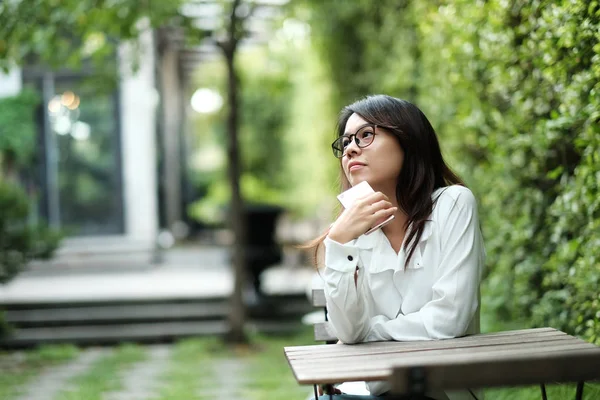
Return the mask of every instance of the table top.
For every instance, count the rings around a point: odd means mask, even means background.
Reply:
[[[355,381],[391,381],[394,392],[401,393],[407,392],[415,382],[415,377],[426,383],[428,389],[476,388],[481,387],[593,380],[600,379],[600,347],[552,328],[538,328],[473,335],[454,339],[406,342],[375,342],[350,345],[317,345],[284,347],[284,352],[299,384],[322,384]]]

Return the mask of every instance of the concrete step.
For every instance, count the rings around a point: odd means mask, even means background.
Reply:
[[[227,299],[210,300],[162,302],[135,303],[91,304],[78,304],[67,306],[61,303],[54,306],[50,304],[29,306],[19,305],[4,307],[6,321],[15,326],[23,328],[36,327],[104,324],[120,324],[161,321],[175,321],[212,320],[226,318],[230,307]],[[291,318],[301,316],[310,311],[309,303],[303,296],[270,296],[265,299],[264,303],[254,307],[249,307],[249,312],[251,316],[262,319],[270,319]]]
[[[87,346],[92,345],[107,345],[125,342],[148,343],[158,343],[169,342],[180,338],[211,335],[224,335],[229,328],[226,319],[217,321],[186,321],[124,324],[120,325],[99,325],[20,328],[14,330],[13,334],[3,340],[0,347],[8,349],[17,348],[23,348],[48,344],[68,343]],[[265,334],[288,334],[300,331],[303,326],[300,321],[272,321],[250,320],[247,325],[248,329]]]
[[[40,304],[29,304],[25,303],[4,305],[5,318],[14,328],[9,336],[0,341],[0,348],[28,347],[41,344],[62,343],[68,342],[81,345],[102,344],[111,344],[125,341],[146,342],[162,342],[188,336],[222,334],[226,332],[229,309],[229,302],[227,298],[189,300],[175,299],[159,301],[115,301],[65,304],[65,302]],[[248,307],[248,327],[263,333],[292,332],[300,329],[302,316],[313,309],[304,295],[273,295],[264,297],[260,302]]]
[[[233,291],[234,277],[225,249],[211,247],[174,250],[164,253],[163,264],[139,266],[115,264],[90,267],[87,260],[79,264],[62,268],[45,268],[23,273],[5,285],[0,285],[0,309],[14,327],[12,335],[0,343],[0,347],[24,347],[47,343],[71,342],[75,344],[116,343],[124,341],[160,342],[191,335],[219,334],[226,332],[230,297]],[[312,269],[293,265],[283,265],[270,268],[263,273],[261,282],[264,296],[257,298],[250,284],[244,291],[244,298],[248,305],[248,328],[264,332],[293,332],[300,329],[302,316],[313,310],[307,298],[305,289],[313,277]],[[113,248],[114,254],[120,256],[133,249],[130,243]],[[71,253],[65,250],[63,256],[83,257],[84,250],[80,255],[72,245]],[[87,243],[79,242],[79,249],[86,249]]]
[[[73,307],[39,308],[20,310],[9,310],[5,313],[7,322],[22,327],[31,327],[40,326],[106,324],[179,320],[200,320],[221,318],[228,313],[229,305],[224,301],[211,303],[152,304],[85,306]]]
[[[12,335],[2,341],[2,348],[26,347],[43,344],[72,343],[83,345],[93,345],[110,344],[129,341],[138,342],[160,342],[188,336],[223,334],[227,328],[227,321],[185,321],[150,323],[135,323],[115,325],[58,326],[54,327],[16,328]]]
[[[155,246],[153,242],[136,240],[131,238],[119,236],[112,236],[96,237],[85,237],[67,238],[63,240],[60,247],[55,253],[51,260],[37,260],[29,263],[28,269],[32,271],[41,271],[48,270],[53,271],[71,268],[75,270],[95,268],[101,268],[105,270],[113,265],[120,269],[125,266],[129,268],[142,268],[152,263],[156,256]]]

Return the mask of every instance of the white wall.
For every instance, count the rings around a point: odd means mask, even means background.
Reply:
[[[152,31],[147,30],[140,37],[139,69],[133,73],[131,69],[131,61],[134,56],[133,47],[127,44],[121,45],[119,50],[121,74],[122,78],[120,87],[121,131],[125,220],[125,230],[128,238],[154,245],[158,228],[156,150],[156,115],[158,100],[154,72],[155,56]]]
[[[13,68],[8,74],[0,73],[0,98],[14,95],[20,92],[22,85],[21,70],[17,68]]]
[[[120,94],[120,121],[124,217],[125,235],[74,237],[65,240],[56,258],[51,262],[59,265],[80,264],[103,267],[110,265],[145,265],[153,259],[158,228],[156,153],[156,120],[157,92],[155,88],[154,65],[155,60],[152,31],[146,30],[139,39],[140,47],[125,43],[119,46]],[[132,71],[133,59],[137,50],[139,69]]]
[[[125,229],[125,236],[120,235],[89,237],[73,237],[65,240],[51,264],[77,264],[81,263],[93,265],[96,261],[104,265],[108,262],[126,260],[127,264],[146,263],[152,259],[158,228],[156,153],[156,114],[158,101],[154,71],[155,56],[152,31],[146,30],[140,38],[139,70],[131,72],[132,46],[125,44],[121,45],[119,51],[119,64],[122,76],[120,88],[121,143]],[[13,69],[7,74],[0,73],[0,98],[16,94],[22,89],[21,69]]]

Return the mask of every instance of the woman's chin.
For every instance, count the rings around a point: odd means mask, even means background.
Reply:
[[[355,186],[358,184],[359,184],[364,181],[368,181],[369,180],[365,178],[367,177],[350,177],[352,178],[348,180],[351,185],[351,186]]]

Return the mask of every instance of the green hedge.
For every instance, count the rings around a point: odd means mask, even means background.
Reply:
[[[0,180],[0,284],[5,283],[15,276],[28,262],[34,259],[49,259],[58,247],[63,234],[57,230],[50,228],[45,224],[33,224],[28,221],[30,206],[30,201],[26,193],[16,184]]]
[[[597,1],[580,0],[566,1],[418,1],[380,0],[375,7],[371,1],[358,0],[354,2],[306,0],[311,12],[310,23],[337,90],[336,106],[340,106],[368,93],[382,92],[414,100],[433,121],[450,160],[479,197],[488,258],[484,292],[487,307],[501,320],[522,320],[532,326],[552,326],[600,342],[600,146],[600,7]]]
[[[34,115],[35,108],[40,102],[39,96],[35,92],[26,89],[16,95],[7,97],[0,98],[0,176],[4,173],[13,172],[12,169],[21,168],[30,168],[35,153],[36,141],[36,129]]]

